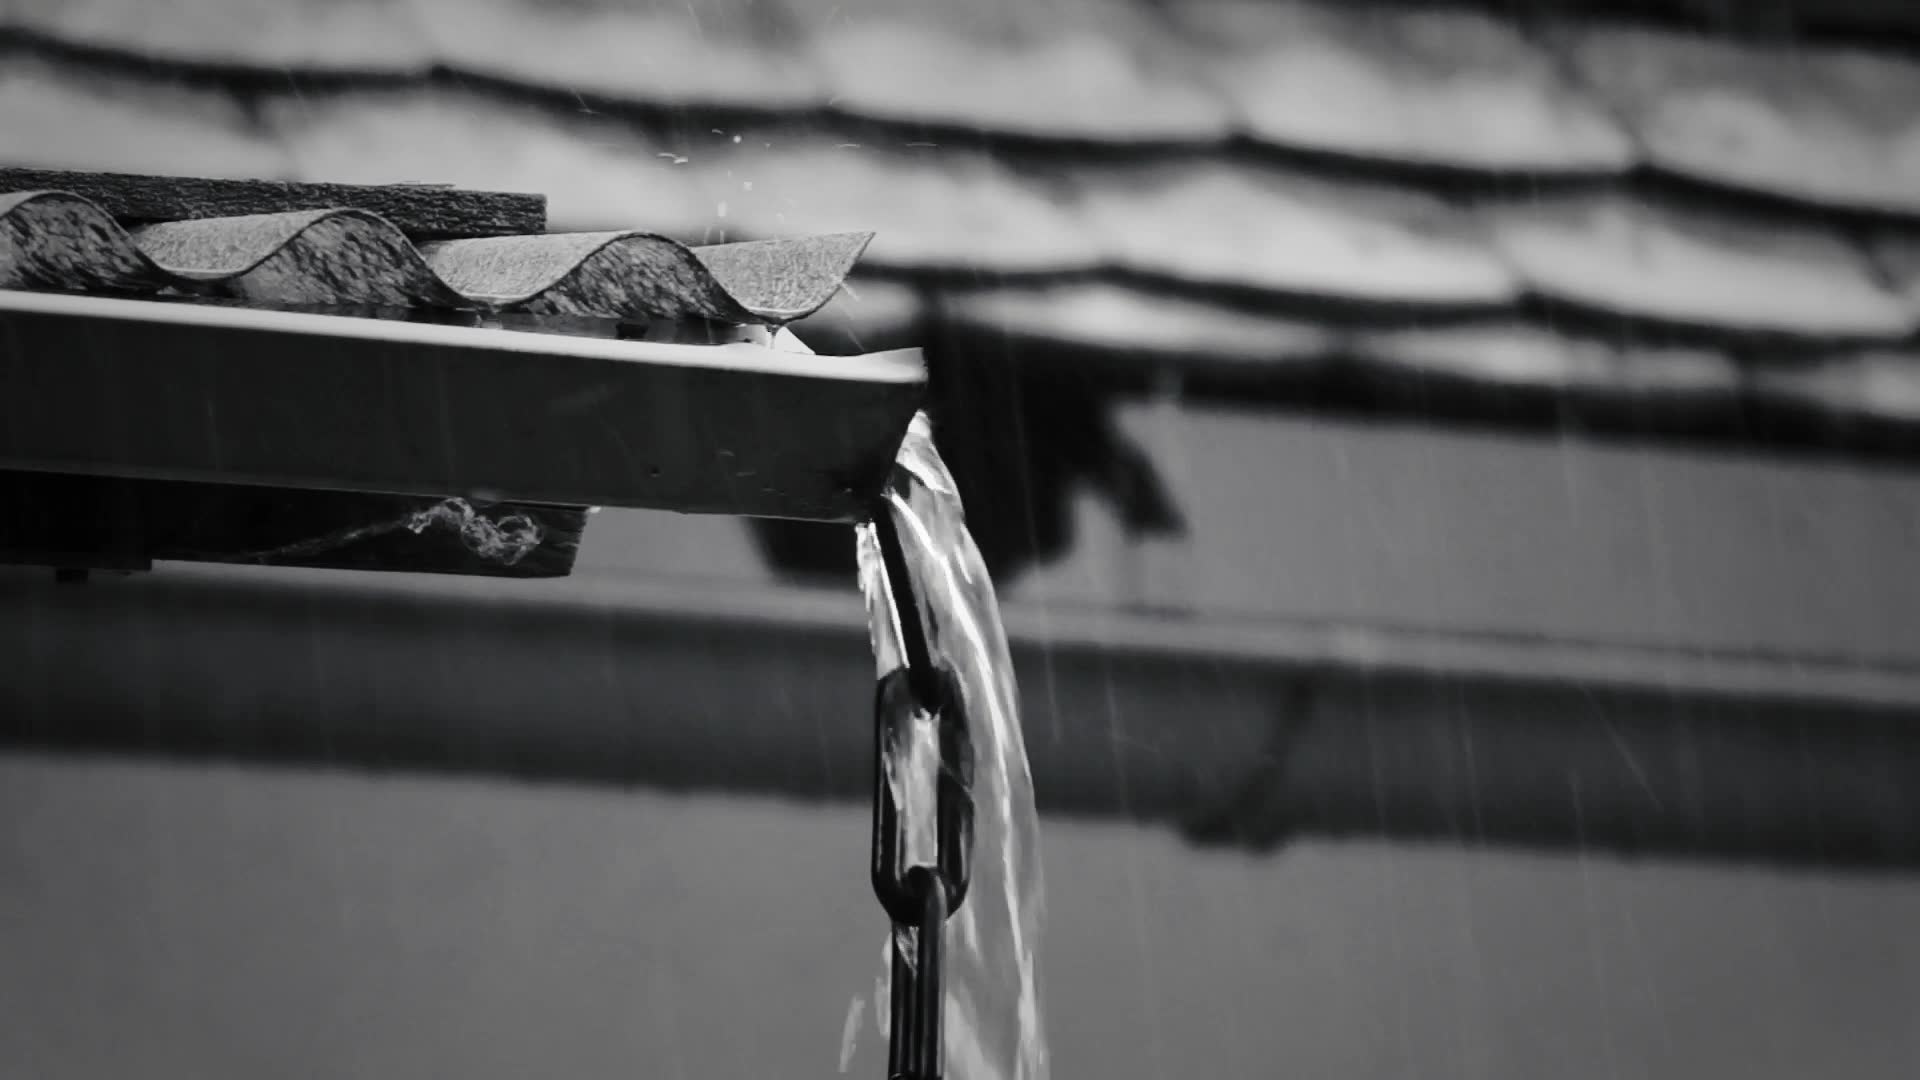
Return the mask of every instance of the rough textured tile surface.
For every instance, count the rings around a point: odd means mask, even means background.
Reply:
[[[465,307],[473,305],[441,281],[400,231],[376,216],[362,212],[324,210],[156,224],[135,230],[133,239],[142,255],[182,280],[185,288],[201,283],[233,298],[265,306],[365,305],[391,307]],[[76,213],[85,211],[62,200],[55,204]]]
[[[812,315],[840,291],[846,278],[873,239],[872,233],[850,233],[833,235],[736,243],[691,249],[713,284],[758,316],[783,321]]]
[[[812,313],[832,296],[870,238],[860,234],[723,246],[702,254],[663,237],[639,233],[559,234],[444,241],[416,248],[400,230],[371,212],[326,210],[160,223],[125,232],[100,207],[62,192],[0,195],[0,284],[70,291],[150,292],[174,289],[278,307],[442,308],[625,319],[709,320],[726,324],[781,323]]]
[[[172,176],[157,184],[152,175],[0,167],[0,191],[62,191],[82,196],[123,223],[173,221],[324,209],[357,209],[377,213],[412,236],[445,238],[536,233],[546,228],[545,198],[539,195],[464,190],[431,185],[368,186]]]
[[[174,277],[153,264],[110,217],[78,198],[40,193],[0,193],[0,289],[52,288],[70,291],[158,291],[174,284]]]

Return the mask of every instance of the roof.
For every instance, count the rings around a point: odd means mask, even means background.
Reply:
[[[1920,30],[1896,4],[1781,5],[1792,40],[1710,34],[1699,4],[1608,4],[1660,17],[1620,17],[1595,2],[1555,1],[1524,21],[1465,4],[1338,4],[1292,0],[1213,0],[1170,7],[1142,0],[863,0],[708,0],[696,6],[639,0],[277,0],[23,0],[12,5],[0,71],[0,117],[14,164],[370,183],[421,181],[548,194],[552,228],[589,235],[513,242],[517,279],[479,243],[420,247],[391,286],[561,311],[586,306],[591,258],[650,259],[713,275],[699,307],[715,317],[782,321],[816,308],[820,295],[730,296],[724,270],[659,236],[706,244],[804,234],[876,233],[859,278],[798,329],[818,347],[844,353],[952,331],[1028,346],[1189,363],[1226,378],[1270,382],[1274,370],[1364,386],[1456,386],[1606,405],[1609,415],[1683,414],[1688,425],[1771,438],[1769,426],[1729,421],[1755,412],[1820,417],[1830,430],[1905,430],[1920,399],[1920,109],[1920,55],[1900,51]],[[354,214],[215,235],[205,227],[148,230],[114,244],[124,272],[166,276],[168,258],[226,256],[202,281],[245,292],[241,262],[303,230],[343,231],[365,249],[391,241]],[[1368,392],[1369,407],[1419,413],[1424,392]]]
[[[442,210],[470,193],[424,189],[415,207],[387,197],[394,190],[191,181],[171,200],[203,215],[182,220],[143,220],[136,191],[175,184],[132,183],[130,178],[0,168],[0,224],[10,241],[0,252],[0,286],[130,294],[196,293],[281,308],[358,306],[600,318],[612,321],[703,320],[729,325],[781,325],[812,313],[831,299],[871,237],[857,233],[688,248],[671,239],[634,230],[549,234],[538,213],[517,221],[510,212],[500,224],[531,227],[531,233],[497,235],[490,217],[468,221]],[[392,215],[411,213],[416,237],[449,228],[481,234],[416,242]],[[249,192],[269,192],[268,201],[295,207],[250,213]],[[72,188],[90,190],[121,211],[117,216]]]
[[[0,107],[13,165],[357,182],[429,181],[549,195],[552,228],[598,234],[633,229],[695,243],[873,231],[862,274],[799,331],[824,351],[855,351],[960,330],[998,342],[1191,363],[1266,383],[1275,369],[1353,387],[1457,386],[1603,405],[1603,415],[1685,414],[1686,423],[1773,438],[1750,414],[1813,415],[1846,431],[1906,430],[1920,398],[1920,52],[1920,24],[1895,3],[1772,5],[1788,40],[1710,33],[1711,4],[1553,1],[1522,20],[1475,5],[1219,0],[1169,6],[1144,0],[707,0],[693,5],[637,0],[20,0],[8,8]],[[579,251],[498,293],[461,273],[495,274],[438,247],[423,251],[406,284],[567,308]],[[801,313],[811,293],[761,308],[711,295],[711,310],[769,318]],[[622,232],[618,246],[691,266],[683,249]],[[1370,407],[1422,413],[1423,392],[1368,393]],[[165,232],[135,237],[149,260],[181,250]],[[375,233],[349,217],[306,226]],[[257,234],[222,241],[238,252],[268,241]]]
[[[833,296],[870,237],[856,233],[692,248],[647,232],[547,233],[541,197],[411,185],[380,187],[0,169],[0,487],[32,493],[40,512],[0,529],[0,560],[138,569],[155,557],[549,577],[569,571],[588,506],[626,506],[837,521],[859,516],[884,479],[926,381],[917,354],[816,358],[768,330],[813,312]],[[430,532],[430,541],[410,546],[392,539]]]

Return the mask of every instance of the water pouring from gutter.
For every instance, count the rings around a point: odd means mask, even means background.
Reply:
[[[926,868],[950,886],[959,875],[958,903],[943,906],[945,950],[924,950],[906,905],[887,904],[897,927],[888,942],[892,958],[875,996],[874,1012],[891,1043],[890,1079],[931,1080],[944,1068],[959,1080],[1047,1080],[1049,1070],[1041,1017],[1036,956],[1043,905],[1037,814],[1010,656],[992,583],[967,529],[959,493],[933,442],[931,424],[922,412],[910,426],[875,518],[857,528],[860,575],[881,689],[876,800],[898,811],[897,848],[882,859],[876,843],[876,890],[888,901],[880,880],[887,872],[910,878]],[[900,1032],[901,1019],[918,1024],[895,992],[901,979],[928,982],[943,1007],[934,1012],[932,1057],[915,1060],[902,1044],[926,1037],[926,1031]],[[963,829],[941,805],[965,789],[971,829]],[[888,723],[889,702],[905,695],[913,702]]]

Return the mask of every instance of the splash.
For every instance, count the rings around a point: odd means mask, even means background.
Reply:
[[[993,587],[967,529],[958,492],[935,447],[925,414],[916,416],[899,452],[885,507],[894,519],[933,661],[950,667],[959,680],[975,751],[975,846],[969,899],[949,921],[946,1000],[946,1072],[956,1080],[1047,1080],[1049,1070],[1040,1010],[1036,953],[1043,906],[1037,817],[1010,656]],[[879,676],[903,665],[900,616],[892,601],[878,537],[872,525],[862,525],[857,535],[860,575]],[[883,763],[903,809],[932,789],[926,771],[937,758],[937,727],[928,721],[912,725],[913,735]],[[872,1011],[884,1039],[887,1016],[887,954],[884,944]],[[848,1069],[863,1007],[857,999],[849,1015],[841,1069]],[[907,862],[930,862],[930,837],[907,835]],[[932,814],[923,810],[908,821],[931,822]]]
[[[512,566],[522,560],[542,542],[543,534],[540,525],[524,513],[513,513],[495,520],[480,513],[464,499],[449,498],[409,515],[401,524],[417,536],[435,525],[456,531],[466,549],[482,558]]]
[[[467,549],[480,558],[508,566],[516,565],[542,543],[545,536],[540,524],[524,513],[513,513],[494,520],[476,509],[463,498],[448,498],[388,520],[342,529],[317,537],[242,556],[236,561],[270,563],[316,556],[403,530],[419,535],[434,527],[453,530]]]

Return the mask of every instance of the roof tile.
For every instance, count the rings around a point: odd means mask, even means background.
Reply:
[[[730,324],[783,322],[809,314],[832,297],[868,239],[862,235],[752,244],[695,251],[663,238],[638,233],[558,234],[445,241],[415,248],[399,230],[374,214],[353,210],[321,210],[161,223],[127,233],[87,200],[58,192],[0,195],[0,284],[12,287],[153,292],[169,289],[233,298],[264,306],[355,306],[475,309],[610,318],[706,319]]]
[[[1179,8],[1184,26],[1197,38],[1252,135],[1282,146],[1421,165],[1531,173],[1606,173],[1622,171],[1635,160],[1633,144],[1606,113],[1560,75],[1551,59],[1509,25],[1477,12],[1262,0],[1209,0]]]
[[[426,261],[442,281],[467,296],[492,306],[537,314],[630,317],[698,318],[729,324],[782,323],[811,314],[832,297],[870,239],[868,233],[737,244],[691,249],[659,236],[627,231],[468,239],[422,245]]]
[[[746,137],[738,147],[718,155],[698,155],[689,163],[721,189],[712,220],[754,236],[870,230],[877,236],[865,259],[867,265],[900,269],[1028,274],[1082,271],[1098,264],[1100,251],[1074,207],[1039,185],[1030,183],[984,154],[944,146],[935,154],[835,142],[830,137],[804,133],[790,137]]]
[[[575,93],[652,105],[710,104],[775,109],[817,106],[826,100],[824,85],[809,61],[775,36],[779,26],[773,5],[765,0],[702,0],[698,5],[667,0],[576,0],[566,3],[531,3],[524,0],[398,0],[416,12],[437,58],[453,69],[567,94]]]
[[[1654,162],[1673,172],[1709,182],[1839,207],[1920,215],[1920,61],[1817,46],[1774,47],[1653,29],[1612,27],[1562,31],[1559,35],[1580,74],[1625,115]]]
[[[1730,406],[1737,402],[1743,382],[1739,366],[1724,350],[1623,343],[1569,335],[1535,324],[1503,319],[1494,323],[1370,332],[1358,335],[1352,344],[1357,358],[1376,367],[1427,380],[1442,380],[1465,386],[1494,386],[1548,390],[1561,394],[1632,403],[1653,400],[1671,403]]]
[[[457,292],[443,284],[402,233],[377,216],[359,211],[310,211],[162,223],[137,229],[129,240],[140,254],[182,284],[215,286],[221,294],[261,305],[350,305],[452,307],[467,306]],[[30,209],[74,216],[105,213],[78,198],[44,195],[29,204]]]
[[[1246,311],[1112,283],[1065,283],[1047,288],[1001,288],[950,292],[941,299],[941,316],[955,325],[1024,340],[1173,358],[1212,365],[1257,366],[1266,369],[1319,364],[1336,352],[1336,335],[1326,324]]]
[[[1755,393],[1764,401],[1801,410],[1815,409],[1829,417],[1870,421],[1907,427],[1920,424],[1920,355],[1908,350],[1870,350],[1835,356],[1826,356],[1795,363],[1756,363],[1750,376]]]
[[[632,125],[604,117],[557,115],[538,106],[506,103],[469,93],[408,90],[275,99],[262,106],[267,126],[287,147],[300,178],[357,183],[387,183],[433,180],[477,188],[546,192],[552,228],[581,231],[633,227],[699,239],[714,207],[701,179]]]
[[[1861,255],[1833,233],[1810,226],[1765,225],[1699,210],[1682,211],[1624,197],[1601,200],[1563,200],[1502,208],[1494,213],[1495,236],[1530,288],[1540,294],[1586,307],[1677,325],[1727,331],[1866,339],[1903,337],[1914,322],[1900,301],[1874,282]]]
[[[645,309],[662,288],[681,312],[778,321],[825,303],[800,332],[841,351],[916,332],[927,285],[868,279],[834,292],[850,240],[686,251],[647,232],[707,241],[879,229],[867,261],[884,272],[971,271],[1051,280],[947,291],[941,315],[974,329],[1192,362],[1311,364],[1337,352],[1379,374],[1619,399],[1724,402],[1740,361],[1724,350],[1601,343],[1512,317],[1522,293],[1714,335],[1784,334],[1803,360],[1760,365],[1761,397],[1897,417],[1912,372],[1904,345],[1920,316],[1920,243],[1888,226],[1866,257],[1821,223],[1773,202],[1654,203],[1632,166],[1644,156],[1666,173],[1804,202],[1920,217],[1920,62],[1821,47],[1774,49],[1620,26],[1557,29],[1540,39],[1459,6],[1369,5],[1363,13],[1327,0],[1214,0],[1182,6],[1123,0],[705,0],[691,9],[672,0],[14,0],[4,18],[31,33],[0,65],[0,119],[9,163],[65,168],[366,182],[430,181],[549,194],[553,227],[592,235],[414,246],[365,215],[317,213],[144,229],[38,275],[145,290],[193,288],[226,296],[482,302],[553,315]],[[1143,280],[1289,297],[1491,314],[1494,322],[1384,331],[1339,318],[1300,321],[1192,300]],[[1612,195],[1465,209],[1434,192],[1431,167],[1472,173],[1621,174]],[[1404,184],[1333,184],[1280,164],[1297,158],[1215,150],[1234,126],[1275,147],[1325,156],[1328,172],[1360,160],[1400,167]],[[235,68],[289,75],[302,94],[244,81],[257,116],[217,87]],[[437,63],[456,78],[299,83],[300,75],[407,75]],[[1188,144],[1183,156],[1072,149],[1083,142]],[[790,258],[805,286],[768,292],[754,270]],[[707,133],[737,106],[760,118],[753,130]],[[26,274],[17,235],[7,232],[0,273]],[[75,235],[112,236],[112,224],[70,216]],[[933,126],[929,135],[861,122],[861,116]],[[1847,342],[1888,342],[1889,353],[1835,354]],[[981,151],[976,130],[1054,142],[1000,141]],[[642,285],[622,287],[608,269],[642,267]],[[174,85],[167,65],[217,69]],[[99,64],[100,49],[157,64]],[[33,34],[83,49],[38,49]],[[1112,267],[1129,283],[1088,278]]]
[[[426,40],[403,0],[157,0],[10,0],[9,23],[63,43],[183,64],[246,68],[272,72],[385,74],[425,72],[431,62]]]
[[[373,186],[258,179],[221,179],[112,172],[85,172],[0,166],[0,191],[61,191],[87,198],[124,225],[325,209],[359,209],[381,214],[411,236],[427,239],[517,235],[546,231],[546,201],[544,195],[455,188],[445,184],[405,184]]]
[[[600,230],[623,223],[698,241],[868,231],[879,234],[865,257],[869,265],[913,269],[977,269],[1023,273],[1085,269],[1100,256],[1071,208],[981,153],[942,147],[938,155],[844,143],[803,128],[740,132],[682,152],[635,124],[607,117],[557,117],[536,107],[511,105],[477,95],[440,91],[430,95],[386,92],[282,100],[268,105],[264,114],[297,160],[301,176],[378,184],[431,176],[474,187],[548,192],[550,218],[555,229]]]
[[[1404,188],[1357,184],[1335,185],[1275,171],[1217,164],[1205,167],[1089,170],[1082,185],[1088,212],[1115,261],[1130,269],[1196,283],[1362,302],[1459,307],[1505,305],[1516,297],[1516,281],[1487,245],[1476,221],[1442,202]]]
[[[733,300],[760,318],[782,322],[814,314],[843,290],[847,276],[873,240],[873,233],[860,232],[754,241],[699,247],[690,250],[714,285]],[[715,314],[707,317],[728,322],[744,321]]]
[[[83,201],[67,196],[28,192],[0,194],[0,288],[56,287],[76,291],[155,291],[171,284],[170,276],[150,262],[112,219]]]
[[[822,6],[809,5],[811,49],[831,81],[833,101],[838,109],[871,117],[1023,135],[1112,142],[1212,142],[1229,134],[1230,119],[1225,102],[1198,78],[1189,57],[1170,46],[1168,28],[1146,9],[1113,0],[1034,0],[1024,4],[957,4],[931,0],[832,4],[825,19],[818,16]]]
[[[237,101],[221,92],[94,72],[82,73],[20,55],[0,57],[0,131],[5,131],[4,163],[16,166],[275,179],[290,177],[290,158],[270,137],[252,125]]]
[[[1877,229],[1868,237],[1868,250],[1881,277],[1902,295],[1915,315],[1920,316],[1920,229]]]

